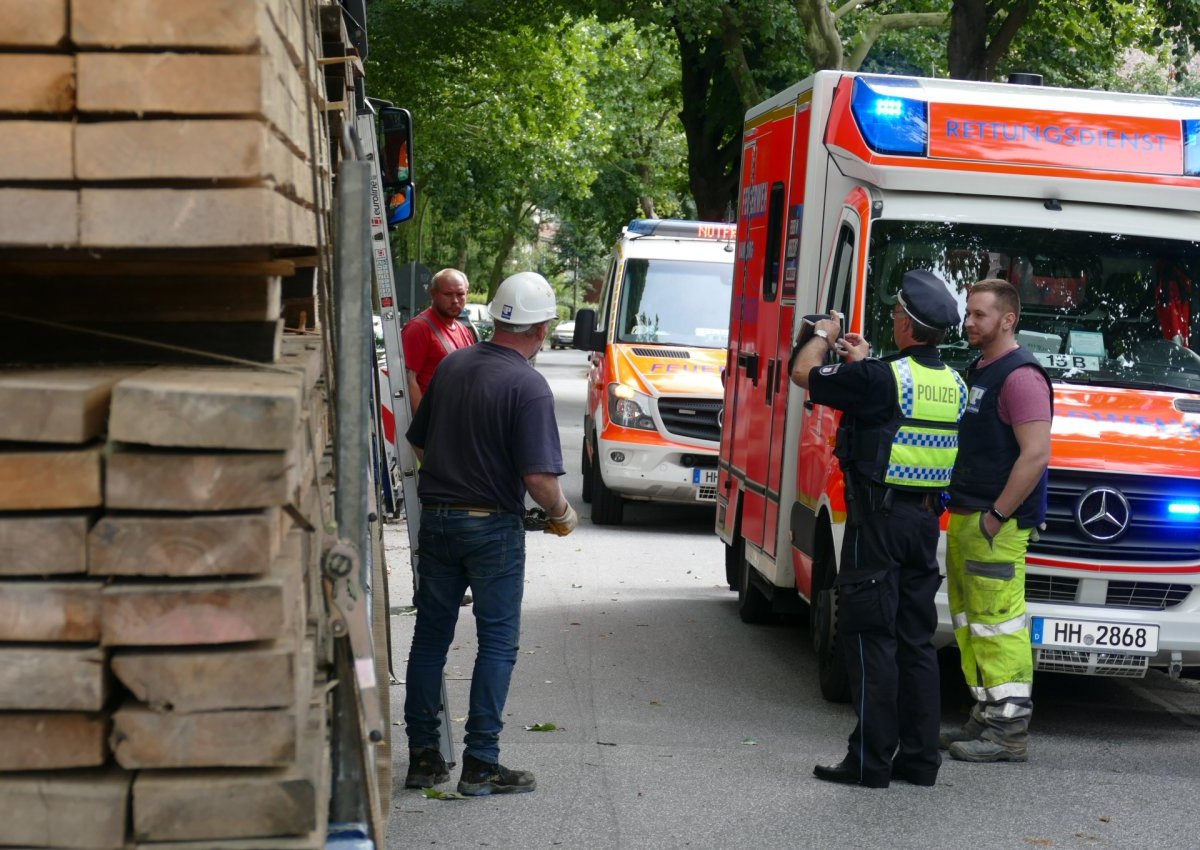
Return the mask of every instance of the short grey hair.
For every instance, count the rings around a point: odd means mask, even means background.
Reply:
[[[539,325],[546,324],[549,320],[537,323],[529,324],[515,324],[498,320],[494,320],[494,326],[495,330],[515,335],[522,335],[531,334]]]

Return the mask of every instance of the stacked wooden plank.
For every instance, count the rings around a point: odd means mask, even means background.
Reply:
[[[318,568],[323,534],[331,515],[324,457],[328,434],[321,345],[300,336],[289,340],[278,370],[162,366],[146,369],[23,370],[0,373],[0,404],[13,414],[0,418],[0,473],[5,513],[0,516],[0,806],[0,846],[61,847],[154,847],[163,842],[204,842],[272,838],[272,846],[319,846],[328,797],[327,725],[322,672],[331,658]],[[59,815],[72,829],[58,835]]]
[[[348,48],[339,7],[328,0],[0,0],[0,813],[0,846],[62,848],[323,847],[330,781],[326,690],[331,651],[318,562],[331,516],[325,352],[318,336],[285,334],[283,326],[317,328],[320,292],[329,287],[331,179],[339,130],[350,114],[360,66]],[[214,355],[262,364],[223,365]]]

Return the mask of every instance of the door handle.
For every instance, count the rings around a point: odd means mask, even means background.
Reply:
[[[738,366],[744,369],[748,378],[756,388],[758,383],[759,365],[760,356],[756,353],[746,354],[739,353],[737,360]]]
[[[768,360],[766,376],[766,391],[764,399],[766,405],[770,406],[776,389],[776,372],[777,360],[773,358]]]

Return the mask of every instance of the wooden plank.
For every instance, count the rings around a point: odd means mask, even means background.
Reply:
[[[0,510],[55,510],[94,507],[102,504],[101,483],[101,454],[98,448],[80,449],[26,450],[0,452]]]
[[[99,711],[104,707],[109,691],[109,679],[105,665],[105,652],[97,647],[73,647],[28,645],[16,646],[0,646],[0,710],[28,710]]]
[[[161,276],[97,276],[43,277],[5,275],[0,271],[0,301],[7,313],[51,319],[61,322],[269,322],[280,318],[282,282],[278,276],[194,276],[181,279],[179,275]]]
[[[107,739],[109,721],[107,715],[67,712],[18,712],[14,713],[0,713],[0,771],[54,770],[83,767],[97,767],[104,764],[109,754]]]
[[[79,194],[77,190],[0,188],[0,246],[38,247],[73,246],[79,244]]]
[[[17,514],[0,516],[0,576],[66,575],[87,572],[87,538],[91,514]]]
[[[171,447],[285,451],[296,443],[301,403],[301,378],[297,374],[214,367],[160,367],[123,380],[114,388],[109,427],[110,439],[127,443]]]
[[[35,318],[27,321],[0,320],[0,362],[27,364],[36,363],[120,362],[153,363],[157,362],[194,363],[213,363],[210,354],[266,363],[277,360],[282,332],[282,320],[263,322],[72,322],[66,328],[48,325]]]
[[[75,107],[75,57],[64,55],[23,53],[19,54],[0,54],[0,113],[45,114],[66,115]]]
[[[100,636],[100,582],[84,581],[69,582],[15,581],[0,582],[0,641],[64,643],[96,643]]]
[[[137,370],[102,367],[79,367],[56,369],[14,369],[0,372],[0,409],[5,413],[0,419],[0,440],[57,443],[87,443],[104,432],[109,410],[109,402],[112,389],[117,382],[134,374]],[[11,301],[3,301],[7,310],[11,308]]]
[[[303,163],[259,119],[113,121],[75,125],[74,173],[80,180],[174,180],[197,179],[226,180],[262,180],[287,185],[295,180],[297,166]]]
[[[292,687],[296,664],[296,646],[287,646],[287,640],[265,647],[202,650],[194,649],[171,652],[151,651],[121,651],[112,658],[113,672],[138,700],[157,710],[168,710],[181,714],[232,709],[284,708],[292,705]]]
[[[284,767],[295,759],[298,733],[296,713],[292,710],[236,710],[185,714],[161,713],[131,701],[118,709],[113,717],[112,747],[117,763],[128,769],[228,767]]]
[[[307,835],[322,825],[328,784],[323,783],[329,747],[322,703],[310,707],[304,733],[300,738],[296,763],[281,769],[255,769],[235,771],[144,771],[139,773],[133,788],[133,836],[139,847],[150,842],[213,841]]]
[[[26,48],[35,47],[52,48],[61,44],[67,36],[67,0],[39,0],[35,3],[25,0],[0,0],[0,47],[15,47]]]
[[[148,251],[94,250],[72,249],[9,251],[0,256],[0,277],[26,278],[79,277],[87,278],[148,277],[174,280],[177,286],[199,283],[198,278],[220,276],[241,277],[294,274],[299,263],[309,264],[315,261],[312,257],[271,258],[268,247],[233,249],[216,254],[206,249],[189,249]]]
[[[94,575],[199,577],[228,575],[257,575],[266,573],[280,546],[279,510],[269,509],[257,513],[179,516],[150,516],[120,515],[101,517],[88,536],[88,571]]]
[[[102,248],[231,247],[256,245],[310,247],[315,244],[315,221],[313,213],[271,188],[248,187],[244,188],[144,189],[84,188],[80,193],[80,245]]]
[[[303,376],[304,398],[309,398],[318,382],[324,376],[325,364],[322,337],[306,334],[284,334],[281,346],[281,355],[277,365],[290,367]]]
[[[99,47],[104,48],[154,47],[203,48],[248,51],[259,46],[263,37],[262,28],[269,25],[262,3],[243,0],[208,0],[202,3],[181,3],[176,0],[71,0],[71,33],[73,44],[83,48]]]
[[[78,81],[77,106],[81,113],[152,115],[240,115],[270,117],[282,94],[277,88],[263,84],[268,78],[270,59],[256,55],[232,55],[155,53],[81,53],[76,56]],[[196,80],[205,80],[205,85],[195,85]]]
[[[211,511],[242,510],[277,506],[289,503],[293,489],[294,462],[284,452],[204,453],[179,453],[118,451],[107,460],[105,502],[112,509],[141,510]]]
[[[4,121],[0,135],[0,180],[13,181],[52,180],[70,180],[74,177],[72,145],[73,124],[62,121],[19,121]],[[4,0],[0,0],[0,18],[2,18]],[[4,32],[1,20],[0,33]]]
[[[112,769],[57,772],[20,773],[0,775],[0,810],[5,814],[0,820],[0,845],[43,848],[74,848],[78,850],[120,850],[125,846],[132,774]]]
[[[283,581],[275,577],[241,581],[110,585],[102,591],[101,642],[107,646],[161,646],[206,645],[273,640],[284,634],[289,618]]]

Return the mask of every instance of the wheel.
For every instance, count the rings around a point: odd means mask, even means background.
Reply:
[[[737,589],[738,593],[738,613],[741,620],[748,624],[761,624],[769,622],[773,619],[772,603],[752,581],[752,575],[754,568],[745,558],[745,539],[739,536],[732,549],[739,564]]]
[[[837,603],[834,582],[837,572],[830,546],[821,560],[814,564],[814,587],[810,625],[814,651],[817,658],[819,686],[823,697],[830,702],[848,702],[850,698],[849,681],[840,643],[837,639]]]
[[[595,525],[618,526],[622,524],[624,502],[620,495],[609,489],[603,480],[603,473],[598,463],[592,471],[592,520]]]
[[[581,452],[582,496],[582,502],[591,504],[592,499],[593,479],[595,475],[595,470],[587,451],[589,440],[587,429],[585,428],[585,434]]]

